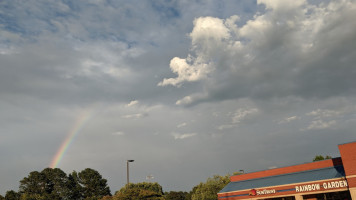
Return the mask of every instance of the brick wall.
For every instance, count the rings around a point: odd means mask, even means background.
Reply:
[[[350,143],[342,144],[338,146],[342,160],[342,162],[344,166],[345,172],[350,189],[352,187],[356,187],[356,142],[352,142]]]

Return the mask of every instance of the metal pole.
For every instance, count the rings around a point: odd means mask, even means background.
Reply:
[[[129,186],[129,161],[127,161],[127,186]]]
[[[134,160],[127,160],[127,186],[129,189],[129,162],[134,162]]]

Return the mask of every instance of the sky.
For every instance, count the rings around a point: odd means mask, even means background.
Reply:
[[[223,175],[241,170],[250,172],[309,162],[317,155],[339,157],[338,145],[356,140],[356,8],[356,0],[239,0],[149,0],[145,1],[99,0],[0,0],[0,194],[4,195],[7,190],[18,190],[19,182],[32,171],[41,171],[47,167],[57,167],[68,173],[89,168],[95,169],[106,179],[113,193],[126,184],[126,159],[136,160],[130,164],[130,182],[150,181],[159,183],[165,191],[189,191],[197,184],[216,174]],[[147,176],[154,177],[147,181]]]

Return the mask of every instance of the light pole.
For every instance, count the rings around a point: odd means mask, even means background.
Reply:
[[[127,160],[127,187],[129,187],[129,162],[134,162],[134,160]]]

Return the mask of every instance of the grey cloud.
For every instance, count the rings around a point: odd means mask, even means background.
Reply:
[[[249,21],[238,30],[237,37],[232,37],[227,40],[224,36],[218,35],[217,21],[210,24],[215,31],[210,33],[221,39],[218,45],[210,45],[211,40],[195,40],[204,34],[205,29],[201,29],[202,24],[197,24],[192,33],[192,41],[199,41],[198,45],[207,50],[201,51],[193,47],[192,51],[197,55],[192,59],[209,58],[209,60],[203,60],[201,64],[214,65],[215,70],[208,71],[208,75],[199,78],[203,85],[206,94],[204,99],[192,100],[186,104],[193,104],[203,101],[214,101],[214,99],[231,99],[245,97],[256,99],[262,99],[278,96],[283,97],[291,95],[307,98],[325,98],[333,96],[347,96],[355,94],[355,71],[353,66],[354,60],[355,33],[353,18],[355,7],[350,1],[334,3],[327,5],[323,4],[311,6],[298,6],[296,13],[288,18],[283,17],[278,10],[271,9]],[[184,78],[185,74],[177,74],[177,80],[184,81],[192,81]],[[212,46],[221,50],[221,54],[211,53]],[[194,30],[200,30],[200,35],[194,34]],[[185,68],[197,68],[194,64]],[[170,65],[175,69],[179,66]],[[328,17],[322,18],[325,14]],[[322,7],[327,8],[322,11]],[[213,59],[213,64],[209,61]],[[209,18],[200,18],[206,20]]]

